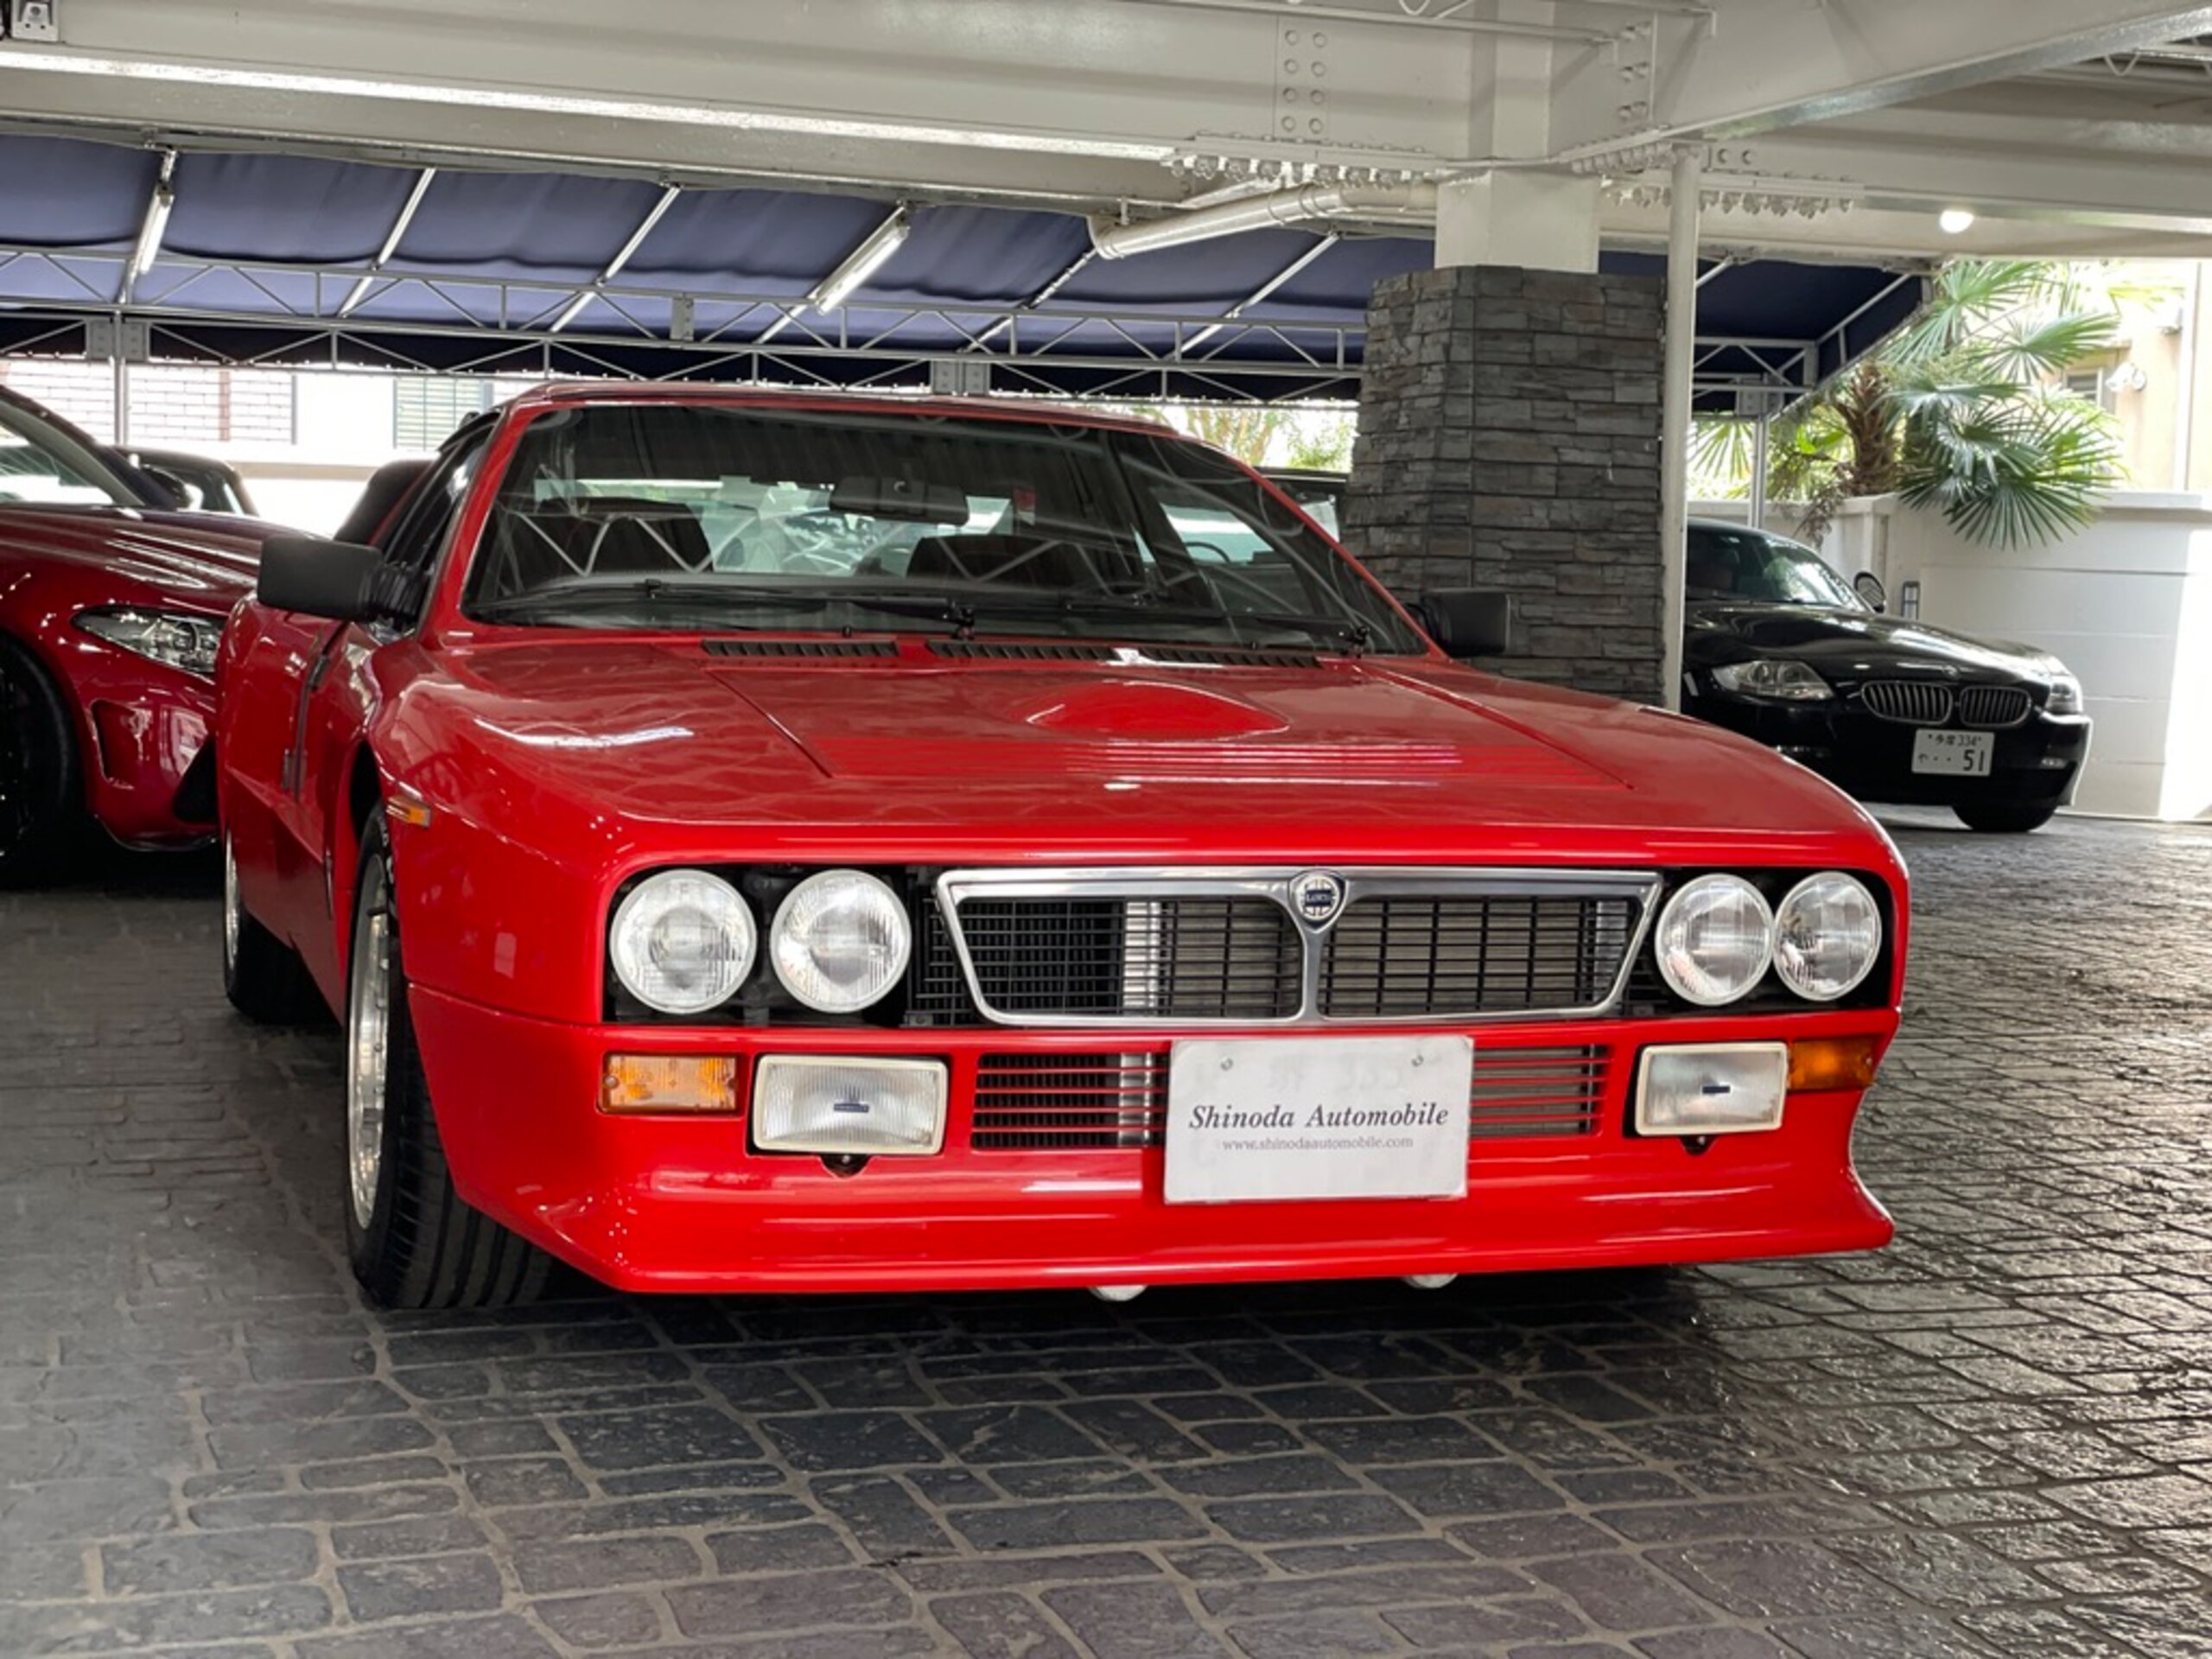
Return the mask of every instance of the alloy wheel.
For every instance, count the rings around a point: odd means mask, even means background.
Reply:
[[[391,937],[385,878],[372,865],[367,879],[373,883],[357,924],[348,1001],[346,1098],[348,1182],[354,1221],[365,1230],[372,1224],[381,1174],[390,1041]]]

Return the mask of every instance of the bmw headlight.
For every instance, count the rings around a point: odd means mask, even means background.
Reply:
[[[1718,688],[1735,695],[1774,701],[1801,702],[1831,700],[1834,692],[1813,669],[1802,663],[1786,659],[1757,659],[1750,662],[1713,668],[1710,677]]]
[[[610,928],[609,950],[613,969],[622,986],[640,1001],[660,1013],[680,1015],[700,1014],[727,1001],[741,987],[753,965],[758,941],[756,923],[747,905],[730,883],[702,870],[677,869],[660,872],[639,883],[617,906]]]
[[[1834,1001],[1854,989],[1872,969],[1881,949],[1883,930],[1879,907],[1866,886],[1851,875],[1826,871],[1802,880],[1785,898],[1776,913],[1774,964],[1778,976],[1791,992],[1813,1001]]]
[[[127,651],[199,677],[213,677],[223,625],[221,620],[188,613],[128,609],[86,610],[73,620],[79,629]]]
[[[1667,984],[1687,1001],[1702,1007],[1719,1007],[1747,995],[1764,978],[1773,958],[1775,920],[1765,899],[1750,882],[1732,874],[1708,874],[1687,882],[1666,904],[1655,931],[1656,963]]]
[[[852,1014],[879,1001],[898,984],[910,960],[911,929],[904,904],[887,883],[862,871],[830,870],[808,877],[785,895],[771,928],[769,954],[776,976],[794,998],[810,1008],[830,1014]]]
[[[2079,678],[2068,672],[2059,671],[2052,673],[2050,690],[2045,704],[2045,712],[2056,715],[2077,715],[2084,711],[2084,693]]]

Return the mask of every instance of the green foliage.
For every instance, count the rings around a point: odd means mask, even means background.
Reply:
[[[1349,470],[1356,433],[1356,421],[1349,416],[1326,419],[1308,418],[1294,425],[1287,435],[1284,465],[1295,469],[1338,472]]]
[[[2100,291],[2063,264],[2020,260],[1958,261],[1937,274],[1928,304],[1887,342],[1795,409],[1777,428],[1771,489],[1778,498],[1799,502],[1804,534],[1817,541],[1847,498],[1897,492],[1910,507],[1938,512],[1965,537],[1991,545],[2014,546],[2053,539],[2093,523],[2103,494],[2124,479],[2113,421],[2093,402],[2054,387],[2065,371],[2116,347],[2118,318],[2110,290]]]

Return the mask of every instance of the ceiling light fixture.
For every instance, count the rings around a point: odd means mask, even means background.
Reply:
[[[1971,210],[1964,207],[1954,207],[1943,210],[1939,216],[1939,226],[1945,234],[1955,236],[1963,234],[1976,223],[1976,214]]]

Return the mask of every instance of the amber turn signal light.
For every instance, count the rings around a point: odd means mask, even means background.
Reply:
[[[1862,1090],[1871,1086],[1875,1075],[1878,1039],[1869,1036],[1853,1037],[1801,1039],[1791,1042],[1788,1088],[1790,1092]]]
[[[607,1055],[602,1071],[601,1110],[618,1114],[660,1113],[736,1113],[740,1110],[736,1061],[726,1056],[630,1055]]]

